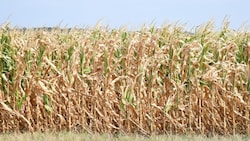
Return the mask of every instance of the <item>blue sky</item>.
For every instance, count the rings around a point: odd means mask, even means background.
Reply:
[[[120,26],[139,27],[144,23],[149,24],[154,23],[157,25],[161,25],[164,23],[173,23],[177,22],[181,24],[187,24],[187,27],[194,27],[204,23],[210,20],[214,20],[217,27],[221,26],[223,19],[227,16],[231,23],[231,28],[238,29],[243,24],[250,25],[250,0],[122,0],[56,0],[1,0],[0,17],[0,25],[7,21],[10,22],[11,26],[26,27],[57,26],[60,22],[62,27],[66,26],[71,27],[94,26],[100,19],[104,25],[109,24],[109,26],[119,28]]]

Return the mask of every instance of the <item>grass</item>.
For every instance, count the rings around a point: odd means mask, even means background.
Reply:
[[[208,23],[195,29],[192,33],[186,32],[185,27],[181,25],[166,25],[158,28],[154,26],[144,27],[137,31],[130,31],[124,28],[112,29],[103,26],[81,29],[66,29],[54,28],[50,30],[40,29],[31,29],[21,30],[3,25],[0,30],[0,129],[1,133],[30,131],[31,132],[68,131],[79,131],[84,132],[142,134],[146,136],[154,134],[182,134],[221,135],[232,135],[241,134],[245,135],[250,133],[250,106],[250,53],[250,34],[246,31],[238,31],[230,29],[227,22],[218,30],[214,29],[213,23]]]
[[[43,141],[47,140],[54,141],[54,140],[59,141],[69,141],[67,140],[76,141],[132,141],[130,140],[139,141],[190,141],[248,141],[250,138],[249,136],[238,135],[230,136],[220,136],[208,137],[200,135],[153,135],[149,137],[142,136],[138,135],[120,135],[114,136],[110,134],[97,134],[77,133],[69,132],[45,133],[41,133],[35,132],[37,133],[32,133],[16,134],[18,133],[12,134],[4,134],[0,135],[0,141],[5,140],[12,141],[32,141],[34,140],[39,141]]]

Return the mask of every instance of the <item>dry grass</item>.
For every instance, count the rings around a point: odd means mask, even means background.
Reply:
[[[116,136],[109,134],[89,134],[83,133],[63,132],[51,133],[45,132],[47,133],[41,133],[36,132],[32,133],[27,133],[21,134],[17,133],[7,134],[0,134],[0,141],[35,141],[33,140],[40,141],[70,141],[121,141],[132,141],[130,140],[137,141],[248,141],[250,140],[249,136],[236,135],[232,136],[220,136],[208,137],[200,135],[153,135],[149,137],[142,136],[133,134],[134,135],[116,135]]]
[[[0,132],[41,131],[59,131],[63,130],[105,133],[137,133],[145,135],[167,133],[172,134],[193,133],[210,135],[219,134],[250,134],[250,105],[250,52],[250,34],[246,32],[239,32],[229,29],[226,22],[221,30],[214,30],[213,24],[209,23],[196,29],[193,34],[186,33],[184,27],[168,25],[161,28],[145,27],[138,31],[128,31],[124,29],[115,29],[111,30],[106,27],[97,27],[89,29],[61,29],[55,28],[50,31],[30,29],[26,30],[10,29],[4,25],[0,31],[0,71],[1,75],[0,92]]]

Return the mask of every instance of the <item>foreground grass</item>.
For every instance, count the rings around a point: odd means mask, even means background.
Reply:
[[[40,141],[46,140],[53,141],[53,140],[60,141],[70,141],[68,140],[75,141],[132,141],[130,140],[139,141],[173,141],[171,140],[178,141],[248,141],[250,140],[250,136],[234,135],[236,136],[221,136],[207,137],[200,135],[155,135],[148,137],[137,135],[122,135],[114,136],[110,134],[100,134],[74,133],[70,132],[50,133],[41,133],[35,132],[37,133],[32,133],[16,134],[18,133],[10,134],[1,134],[0,137],[0,141],[6,140],[11,141],[35,141],[33,140]]]

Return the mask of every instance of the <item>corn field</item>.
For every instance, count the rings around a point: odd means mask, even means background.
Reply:
[[[215,30],[213,23],[208,23],[195,29],[193,33],[186,32],[184,26],[176,25],[165,25],[160,28],[153,26],[146,26],[137,31],[129,30],[125,28],[113,29],[103,26],[97,26],[93,28],[71,29],[52,28],[50,31],[42,29],[30,29],[22,30],[3,25],[0,30],[0,111],[0,133],[8,132],[61,131],[70,131],[108,133],[135,133],[147,135],[156,134],[179,134],[192,133],[209,135],[214,134],[226,135],[231,134],[250,134],[250,33],[233,30],[229,28],[229,23],[225,23],[220,30]]]

